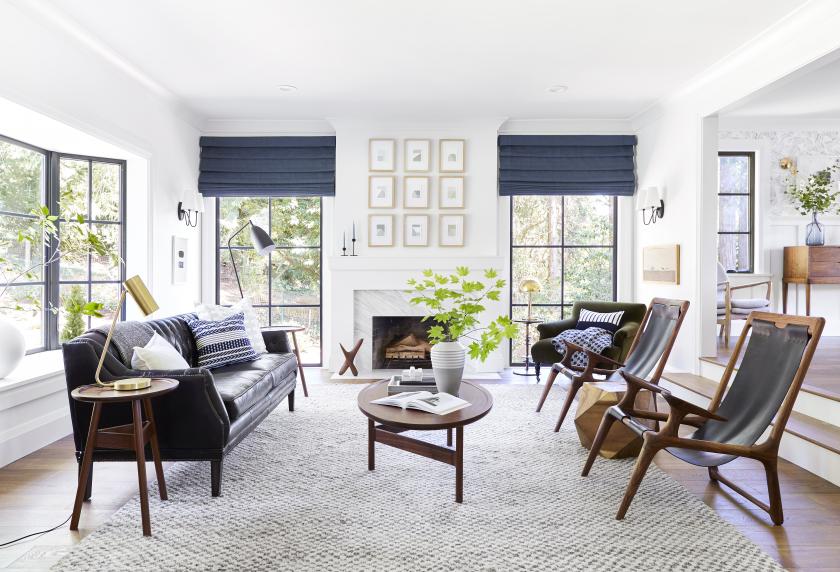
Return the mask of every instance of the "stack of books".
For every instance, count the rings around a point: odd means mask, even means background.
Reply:
[[[437,393],[437,388],[433,376],[425,376],[421,378],[408,379],[401,375],[395,375],[390,378],[387,388],[388,395],[393,395],[405,392],[411,392],[426,391],[432,393]]]

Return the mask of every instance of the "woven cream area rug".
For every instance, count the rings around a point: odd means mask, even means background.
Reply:
[[[366,418],[357,410],[356,397],[362,386],[312,386],[310,398],[298,397],[298,410],[291,414],[283,403],[225,461],[222,497],[211,499],[208,463],[177,463],[166,472],[170,501],[160,502],[154,489],[150,495],[153,538],[141,536],[138,498],[132,500],[56,565],[57,570],[203,570],[398,571],[443,570],[508,571],[613,570],[748,571],[782,570],[776,562],[670,477],[652,466],[624,522],[613,518],[634,462],[598,460],[589,478],[579,477],[586,451],[580,446],[571,419],[559,434],[552,431],[562,393],[555,390],[542,414],[533,412],[542,387],[488,385],[496,403],[488,416],[465,429],[465,503],[454,504],[454,467],[377,444],[377,470],[367,471]],[[446,432],[422,435],[443,444]]]

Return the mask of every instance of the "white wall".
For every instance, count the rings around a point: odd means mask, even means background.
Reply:
[[[836,34],[840,21],[840,4],[826,0],[814,0],[673,94],[633,119],[639,136],[637,161],[640,188],[651,186],[665,187],[667,193],[665,218],[655,225],[645,226],[636,218],[636,259],[645,245],[678,242],[682,248],[682,283],[678,286],[662,286],[643,282],[638,264],[635,273],[636,297],[646,301],[654,296],[680,297],[692,301],[692,307],[675,347],[670,368],[697,371],[697,356],[715,352],[715,261],[716,227],[713,214],[716,203],[717,119],[713,116],[721,109],[840,48],[840,37]]]
[[[5,55],[0,61],[0,96],[62,123],[118,149],[113,152],[131,160],[127,168],[131,188],[127,227],[132,266],[145,257],[143,268],[138,270],[159,302],[161,316],[187,310],[200,296],[199,272],[192,273],[187,284],[173,285],[171,279],[171,242],[173,234],[188,237],[191,261],[198,271],[200,259],[199,229],[187,229],[176,217],[176,205],[186,192],[197,189],[198,130],[186,120],[195,120],[180,110],[161,93],[155,91],[91,42],[82,41],[71,26],[45,16],[26,3],[2,2],[0,6],[0,50]],[[131,251],[136,241],[145,241],[146,249]],[[16,135],[27,141],[26,128],[16,130]],[[134,185],[147,185],[144,193],[135,193]],[[142,177],[134,174],[138,169],[147,171]],[[75,149],[61,147],[60,151],[79,152]],[[9,123],[3,122],[0,126],[0,134]]]

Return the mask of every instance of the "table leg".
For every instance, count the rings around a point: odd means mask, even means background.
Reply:
[[[168,496],[158,443],[156,426],[153,413],[152,405],[150,399],[144,399],[143,404],[146,416],[150,424],[150,444],[159,488],[160,500],[168,500]]]
[[[455,500],[458,504],[463,502],[463,449],[464,445],[463,440],[463,426],[457,426],[456,431],[455,460],[456,481],[455,486]]]
[[[808,281],[805,285],[806,308],[806,316],[810,316],[811,302],[811,285]]]
[[[304,396],[308,398],[308,391],[305,378],[304,371],[300,355],[299,348],[295,332],[291,332],[294,350],[298,363],[299,372],[301,380],[302,385],[304,390]]]
[[[789,287],[789,283],[783,281],[782,288],[782,296],[783,314],[787,314],[788,296]]]
[[[141,514],[143,533],[144,536],[151,536],[151,532],[146,474],[145,469],[145,444],[143,434],[143,428],[141,400],[132,400],[133,422],[133,433],[134,447],[137,463],[138,480],[141,508]]]
[[[89,429],[84,451],[81,470],[79,476],[76,495],[70,525],[70,530],[77,531],[78,527],[82,505],[85,495],[89,475],[92,468],[92,457],[96,444],[96,437],[101,415],[102,403],[94,403]]]
[[[375,468],[375,424],[372,419],[368,419],[368,470],[372,472]]]
[[[447,429],[447,446],[451,447],[453,443],[453,435],[452,428],[448,428],[450,429]]]

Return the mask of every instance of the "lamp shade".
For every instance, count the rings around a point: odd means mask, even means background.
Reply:
[[[257,253],[262,256],[267,254],[275,250],[276,246],[274,242],[265,230],[251,222],[251,240],[254,248]]]
[[[159,307],[143,281],[137,274],[124,282],[124,286],[134,299],[145,317],[159,309]]]
[[[537,280],[533,279],[526,279],[519,283],[519,291],[526,293],[533,293],[541,291],[541,284]]]

